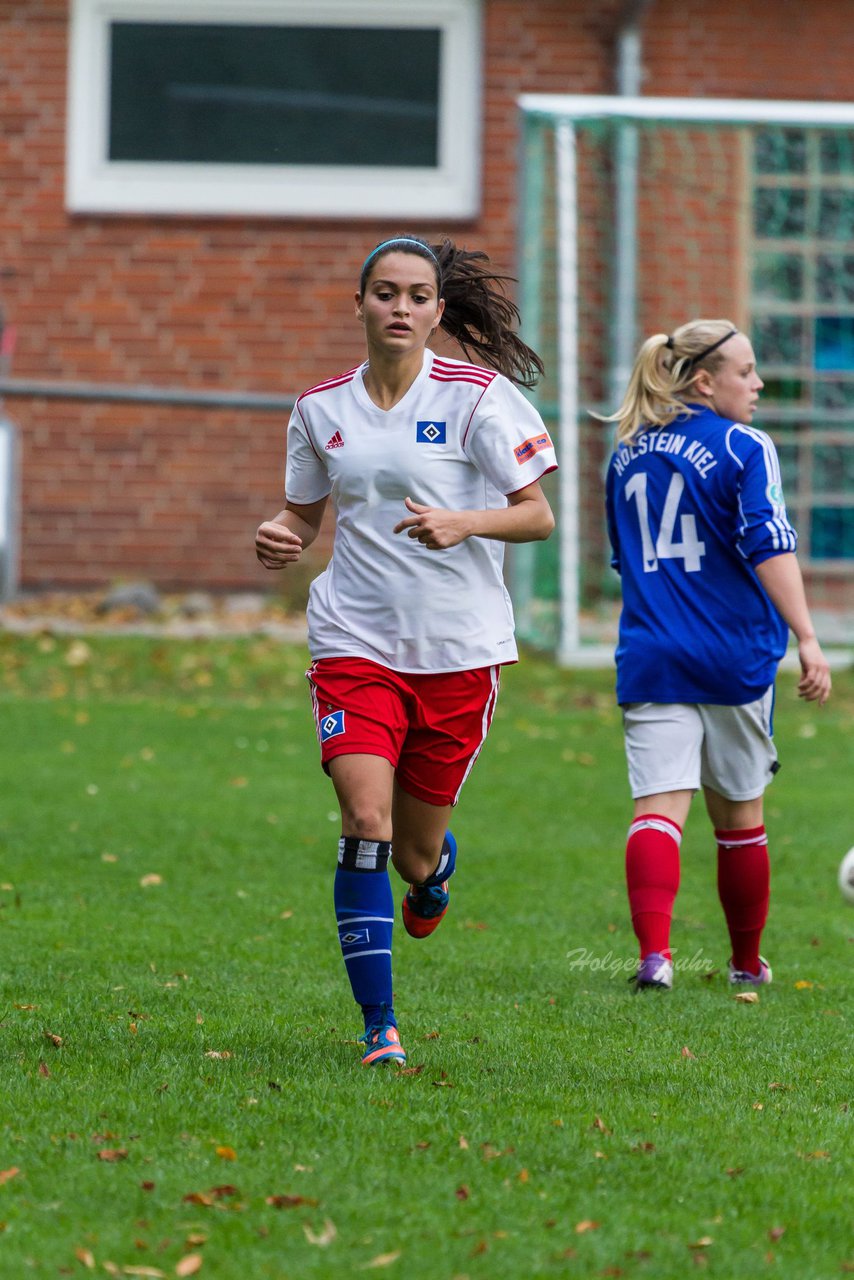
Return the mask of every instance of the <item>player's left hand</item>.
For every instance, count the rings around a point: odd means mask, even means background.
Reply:
[[[446,549],[459,544],[469,536],[471,531],[467,518],[467,513],[434,508],[414,502],[410,497],[406,497],[405,505],[412,514],[398,523],[393,530],[395,534],[407,531],[408,537],[419,542],[430,550]]]
[[[816,638],[803,639],[799,644],[799,657],[802,673],[798,686],[798,695],[808,701],[817,701],[821,706],[827,701],[831,690],[831,678],[829,665]]]

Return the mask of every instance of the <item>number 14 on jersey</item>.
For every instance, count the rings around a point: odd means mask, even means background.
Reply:
[[[695,515],[689,511],[679,515],[679,541],[673,540],[679,506],[685,484],[684,477],[678,472],[674,473],[669,484],[657,537],[653,541],[647,496],[647,472],[639,471],[625,485],[625,500],[635,500],[642,546],[644,571],[648,573],[658,571],[660,559],[683,560],[685,572],[701,571],[701,560],[705,553],[705,545],[698,537]]]

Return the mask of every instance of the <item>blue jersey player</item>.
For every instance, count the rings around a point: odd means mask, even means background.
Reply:
[[[613,566],[620,574],[623,600],[616,657],[618,701],[622,708],[634,816],[627,836],[626,871],[630,911],[641,954],[634,989],[670,988],[674,977],[669,929],[680,876],[679,845],[693,795],[701,786],[717,844],[719,894],[731,940],[730,983],[758,986],[771,981],[771,968],[758,952],[769,902],[769,862],[763,812],[763,792],[779,766],[772,738],[773,682],[791,630],[797,639],[801,671],[799,696],[823,704],[831,691],[829,669],[813,629],[796,555],[797,537],[786,515],[777,455],[770,437],[751,425],[762,386],[750,340],[727,320],[695,320],[667,334],[651,335],[640,348],[623,404],[609,420],[617,422],[617,441],[607,474],[607,514]]]

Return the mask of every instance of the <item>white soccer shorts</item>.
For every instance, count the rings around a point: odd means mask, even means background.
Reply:
[[[701,785],[709,787],[730,801],[745,801],[761,796],[779,766],[772,736],[774,689],[771,685],[764,695],[752,703],[741,705],[630,703],[622,708],[631,796],[635,799],[678,790],[698,790]]]

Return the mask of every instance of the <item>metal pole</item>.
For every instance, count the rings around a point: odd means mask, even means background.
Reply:
[[[520,267],[520,310],[525,339],[534,350],[539,350],[541,339],[543,251],[542,231],[544,203],[544,127],[541,122],[523,118],[520,158],[521,189],[519,247]],[[533,606],[537,556],[535,543],[515,544],[512,549],[510,582],[517,632],[520,638],[534,644],[538,638]]]
[[[571,120],[560,119],[555,130],[558,226],[558,354],[560,469],[558,473],[560,488],[560,592],[561,610],[558,660],[568,665],[580,645],[579,465],[580,461],[578,421],[579,405],[577,186],[576,130]]]
[[[8,418],[0,416],[0,600],[7,600],[16,596],[18,584],[18,445],[16,428]]]
[[[117,402],[171,405],[193,407],[250,409],[262,412],[290,412],[297,398],[293,395],[239,391],[194,390],[176,387],[104,384],[67,381],[50,381],[0,377],[0,395],[33,398],[84,400],[94,402]]]

